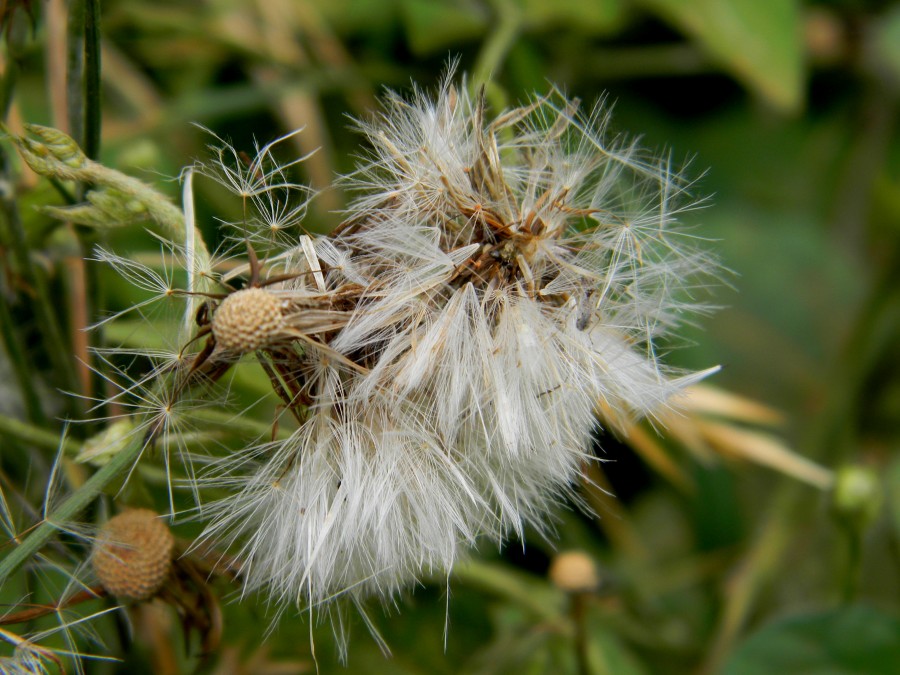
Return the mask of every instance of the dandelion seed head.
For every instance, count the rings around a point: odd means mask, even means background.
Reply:
[[[225,293],[208,293],[204,313],[183,362],[157,374],[167,395],[145,394],[150,403],[209,397],[203,378],[215,381],[244,355],[254,352],[274,391],[297,425],[287,438],[250,442],[214,459],[187,481],[197,493],[215,490],[226,495],[202,507],[207,523],[201,541],[233,551],[241,560],[245,592],[261,591],[281,612],[289,604],[325,609],[342,597],[357,605],[370,595],[389,603],[426,574],[444,574],[479,539],[501,544],[530,527],[549,537],[558,504],[579,501],[575,487],[590,461],[597,425],[624,427],[669,405],[671,395],[706,375],[671,370],[659,357],[658,341],[703,304],[691,296],[715,270],[714,262],[678,223],[680,214],[695,206],[690,185],[667,157],[659,159],[609,131],[610,114],[603,101],[587,111],[557,90],[492,117],[483,97],[453,86],[451,72],[433,97],[417,89],[407,98],[388,92],[382,112],[358,124],[371,149],[347,181],[357,192],[346,221],[331,236],[284,239],[285,226],[303,218],[308,193],[285,176],[294,162],[278,164],[270,143],[248,157],[225,144],[214,149],[215,159],[196,167],[244,200],[244,218],[233,226],[231,269],[215,277]],[[110,257],[110,263],[157,293],[172,285]],[[160,427],[169,419],[152,406],[147,416]],[[247,250],[247,263],[236,262],[239,248]],[[128,392],[147,390],[142,380]]]

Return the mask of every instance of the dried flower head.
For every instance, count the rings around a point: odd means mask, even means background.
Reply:
[[[672,394],[712,372],[680,373],[667,368],[658,357],[659,340],[699,305],[691,294],[716,267],[677,222],[678,213],[693,206],[686,181],[667,159],[659,160],[608,133],[608,112],[602,103],[588,113],[557,92],[490,119],[484,98],[453,87],[451,72],[434,98],[417,90],[409,100],[389,92],[383,113],[358,124],[370,144],[369,155],[346,181],[358,192],[347,219],[330,237],[274,237],[262,214],[269,206],[293,225],[303,215],[308,192],[288,179],[268,144],[248,160],[227,145],[217,149],[216,160],[195,168],[233,191],[245,203],[245,220],[228,225],[248,255],[241,261],[234,246],[224,266],[204,269],[206,288],[174,289],[145,270],[113,259],[115,265],[164,296],[188,300],[185,311],[199,325],[167,370],[158,370],[167,406],[188,396],[207,396],[205,387],[246,356],[256,358],[295,425],[292,432],[213,459],[190,483],[198,494],[211,487],[228,495],[201,509],[208,522],[203,539],[239,552],[246,591],[265,590],[276,605],[328,606],[340,596],[358,605],[370,595],[388,601],[425,574],[448,572],[468,546],[485,537],[498,543],[529,525],[548,533],[552,507],[572,493],[591,452],[596,421],[617,427],[665,407]]]
[[[111,518],[103,525],[96,542],[91,560],[94,571],[104,589],[112,595],[124,600],[137,601],[149,599],[159,591],[171,572],[174,538],[169,528],[161,521],[156,513],[148,509],[129,509]]]
[[[453,88],[449,77],[435,99],[418,92],[410,101],[389,93],[385,112],[360,125],[371,146],[370,157],[348,181],[359,191],[348,219],[331,237],[314,240],[315,252],[295,271],[306,274],[314,263],[320,269],[321,298],[334,297],[335,289],[352,289],[338,329],[305,336],[322,348],[278,363],[281,374],[290,373],[304,403],[300,427],[287,441],[267,443],[215,464],[208,484],[237,492],[212,506],[206,537],[238,545],[249,589],[267,588],[275,602],[299,601],[317,607],[341,595],[358,602],[369,594],[389,598],[424,574],[449,571],[465,547],[483,536],[499,542],[528,524],[546,532],[550,509],[571,490],[587,461],[598,413],[611,425],[655,412],[676,391],[708,374],[672,374],[657,358],[656,341],[695,306],[688,292],[713,264],[675,224],[688,185],[666,160],[655,161],[633,145],[608,140],[605,108],[583,116],[577,104],[556,93],[489,120],[484,100]]]
[[[212,333],[219,348],[241,354],[253,352],[268,344],[277,336],[284,326],[284,320],[281,304],[273,294],[263,289],[250,287],[236,292],[226,297],[216,310],[210,325]]]

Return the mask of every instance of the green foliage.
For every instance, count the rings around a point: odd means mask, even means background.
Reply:
[[[723,675],[760,675],[779,672],[814,673],[825,675],[891,675],[900,667],[900,643],[896,637],[900,632],[900,620],[867,606],[854,606],[843,609],[791,617],[775,621],[750,636],[735,652],[722,671]]]
[[[797,0],[704,0],[689,3],[678,0],[640,0],[661,16],[700,43],[711,55],[748,86],[756,90],[771,104],[789,112],[796,112],[802,103],[803,69],[802,45],[798,39],[801,29],[799,6]]]

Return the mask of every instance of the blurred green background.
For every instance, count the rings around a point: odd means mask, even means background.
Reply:
[[[178,172],[204,153],[210,138],[195,122],[248,151],[300,125],[295,153],[322,148],[303,168],[303,180],[322,190],[305,224],[324,233],[339,221],[347,196],[328,186],[336,173],[348,173],[361,146],[349,120],[376,108],[382,88],[433,87],[453,58],[474,82],[488,82],[488,98],[495,111],[555,86],[590,105],[602,96],[614,107],[613,128],[687,165],[706,206],[683,218],[718,253],[727,271],[707,300],[719,309],[682,332],[667,360],[692,369],[723,364],[711,384],[763,404],[781,414],[768,435],[837,474],[853,494],[851,466],[874,478],[859,494],[840,497],[747,461],[763,454],[758,445],[742,452],[660,435],[670,471],[610,434],[599,439],[610,498],[596,492],[589,498],[597,518],[560,508],[557,541],[512,541],[505,551],[483,550],[447,581],[431,579],[376,620],[394,654],[385,660],[361,623],[355,626],[346,670],[338,664],[327,625],[314,628],[320,672],[385,673],[900,673],[900,153],[900,3],[839,0],[818,3],[783,0],[217,0],[190,3],[161,0],[7,2],[0,4],[5,29],[2,97],[13,132],[25,121],[59,127],[98,152],[98,161],[153,184],[179,203]],[[225,619],[223,644],[201,662],[196,643],[183,645],[172,608],[135,611],[133,640],[122,618],[103,617],[93,626],[105,644],[84,649],[125,659],[123,663],[85,662],[86,672],[314,673],[307,618],[288,612],[267,638],[268,612],[251,597],[238,602],[234,586],[218,584]],[[62,299],[62,339],[77,353],[80,319],[72,267],[93,235],[66,239],[34,206],[62,201],[49,183],[9,166],[4,173],[3,296],[38,376],[48,421],[79,413],[56,389],[70,389],[44,335],[42,319],[17,276],[9,213],[20,214],[31,252]],[[9,435],[0,454],[5,490],[23,496],[12,508],[26,528],[54,453]],[[567,595],[546,577],[556,550],[586,551],[598,569],[600,587],[584,596]],[[220,241],[215,220],[233,218],[238,208],[216,186],[196,181],[197,219],[211,246]],[[91,71],[82,16],[99,7],[101,104],[92,106],[78,73]],[[85,283],[98,285],[108,309],[119,309],[132,299],[88,269]],[[104,234],[118,253],[148,245],[147,237],[136,228]],[[4,416],[27,418],[20,391],[7,382],[0,401]],[[729,423],[739,430],[761,427],[762,414]],[[24,589],[0,590],[4,603],[22,601]],[[16,360],[6,351],[4,371]]]

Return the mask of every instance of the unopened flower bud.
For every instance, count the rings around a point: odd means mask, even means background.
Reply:
[[[831,503],[834,514],[840,521],[858,530],[863,530],[873,522],[879,513],[883,499],[883,494],[877,474],[872,469],[856,466],[847,466],[837,471]]]
[[[102,466],[106,464],[120,452],[126,448],[128,443],[132,438],[135,431],[134,422],[128,417],[114,422],[101,432],[87,439],[84,443],[81,450],[75,458],[76,463],[90,463],[96,466]]]
[[[595,591],[599,584],[599,580],[594,562],[584,551],[574,550],[560,553],[552,560],[548,574],[553,584],[562,590],[572,593]]]

